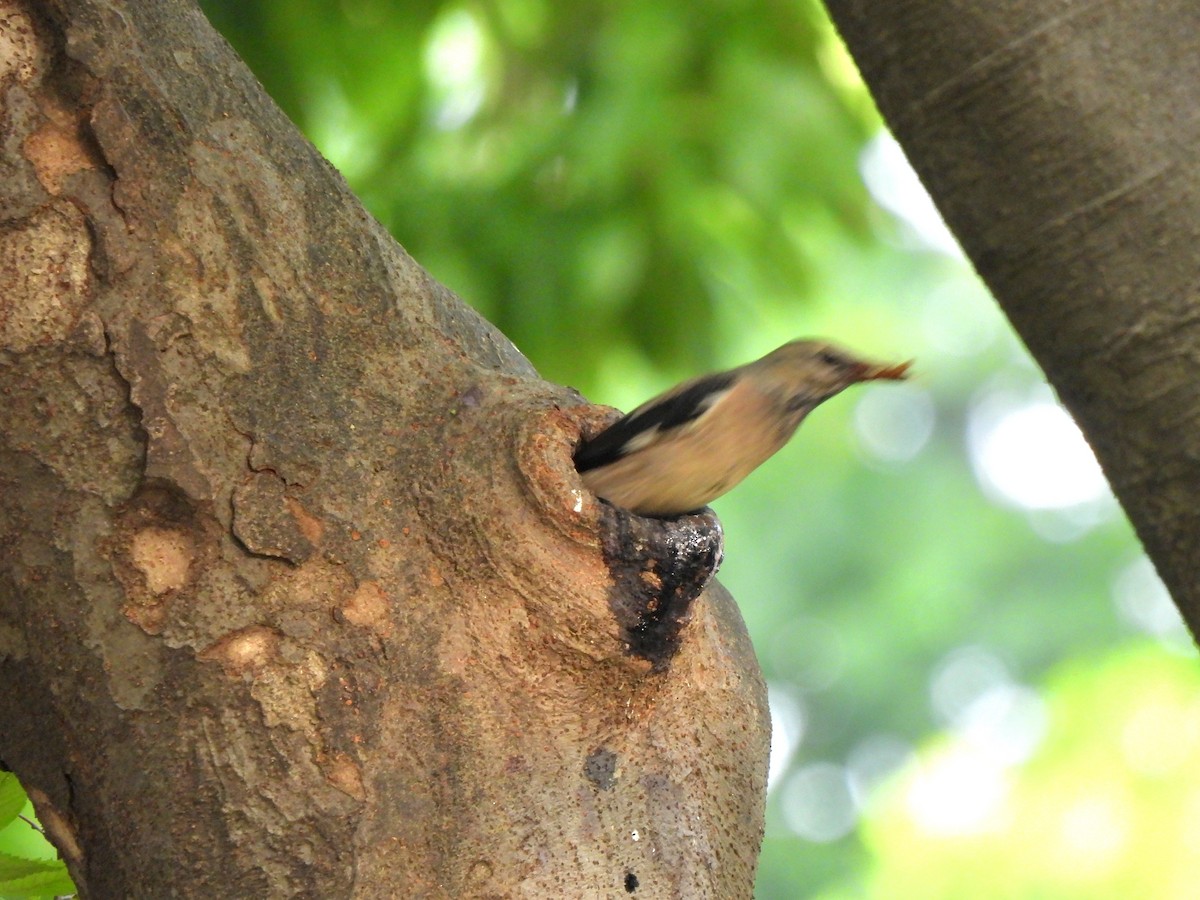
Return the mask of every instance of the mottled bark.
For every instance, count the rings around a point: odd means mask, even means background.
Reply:
[[[720,557],[720,528],[708,514],[661,523],[622,515],[584,492],[570,460],[578,435],[603,417],[568,390],[543,382],[509,342],[425,274],[364,211],[343,182],[284,118],[191,3],[180,0],[0,0],[0,666],[0,757],[24,782],[85,897],[749,897],[761,833],[768,729],[762,681],[733,600],[709,578]]]
[[[1200,6],[1184,0],[1011,0],[1005,3],[826,0],[879,105],[969,256],[1090,441],[1117,495],[1195,634],[1200,635],[1200,275],[1195,256],[1200,236],[1200,180],[1194,160],[1200,141],[1200,55],[1196,51]]]

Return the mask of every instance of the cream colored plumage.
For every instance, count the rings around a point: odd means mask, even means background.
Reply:
[[[903,379],[910,363],[888,366],[864,362],[825,341],[791,341],[760,359],[734,369],[689,380],[642,405],[578,448],[574,459],[586,486],[597,496],[642,515],[667,516],[698,510],[730,489],[787,443],[805,416],[820,403],[854,383],[878,379]]]

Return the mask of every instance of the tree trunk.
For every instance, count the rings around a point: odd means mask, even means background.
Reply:
[[[1200,282],[1196,262],[1200,216],[1200,183],[1193,158],[1200,141],[1200,55],[1196,51],[1200,6],[1184,0],[1012,0],[1006,3],[826,0],[830,10],[890,125],[969,256],[1090,441],[1116,493],[1195,635],[1200,635],[1200,396],[1196,362],[1200,354]]]
[[[709,578],[720,560],[720,525],[707,513],[665,523],[628,516],[589,496],[570,463],[575,442],[605,418],[572,392],[541,381],[512,345],[418,268],[353,198],[343,181],[295,131],[190,2],[184,0],[0,0],[0,88],[3,92],[0,264],[0,759],[22,779],[84,897],[750,897],[761,835],[768,728],[763,684],[733,600]]]

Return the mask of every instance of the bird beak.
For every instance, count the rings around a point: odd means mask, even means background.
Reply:
[[[913,362],[912,360],[894,365],[879,365],[867,363],[858,363],[852,373],[855,381],[860,382],[875,380],[904,380]]]

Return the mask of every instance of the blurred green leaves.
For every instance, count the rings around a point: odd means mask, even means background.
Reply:
[[[1044,690],[1046,733],[1029,761],[1015,767],[995,752],[998,744],[958,731],[929,744],[880,799],[864,830],[874,857],[867,895],[901,900],[948,900],[969,897],[981,900],[1039,897],[1086,900],[1124,900],[1131,897],[1184,898],[1193,896],[1200,825],[1200,679],[1194,657],[1170,656],[1150,645],[1135,645],[1106,655],[1081,659],[1055,668]],[[954,769],[966,755],[978,756],[991,777],[956,784]],[[833,891],[826,897],[861,896],[857,891]]]
[[[846,240],[868,240],[870,205],[855,169],[857,149],[876,122],[816,2],[767,3],[581,2],[558,4],[527,0],[431,4],[366,0],[236,3],[211,1],[203,5],[285,109],[348,177],[361,197],[418,260],[505,331],[551,378],[591,388],[614,347],[629,345],[640,355],[681,372],[722,363],[723,309],[753,304],[781,315],[812,297],[823,267],[814,233],[835,230]]]

